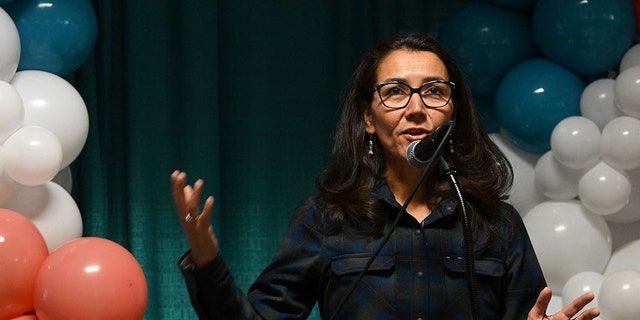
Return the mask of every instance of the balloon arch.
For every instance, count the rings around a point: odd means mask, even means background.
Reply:
[[[0,122],[0,319],[40,320],[73,319],[89,319],[100,313],[102,319],[143,319],[147,306],[148,290],[145,276],[139,263],[127,249],[110,240],[94,237],[82,237],[83,224],[79,209],[71,195],[71,174],[69,166],[79,154],[87,139],[89,120],[86,105],[77,90],[62,77],[80,67],[92,52],[97,36],[97,18],[91,2],[87,0],[44,1],[30,0],[0,1]]]
[[[640,43],[640,0],[561,1],[551,0],[488,0],[466,4],[447,17],[438,38],[450,51],[466,75],[484,121],[493,139],[514,165],[515,179],[510,200],[522,214],[547,280],[555,294],[552,303],[556,310],[587,290],[596,293],[596,299],[591,305],[600,307],[603,318],[608,320],[635,319],[640,312],[640,152]]]

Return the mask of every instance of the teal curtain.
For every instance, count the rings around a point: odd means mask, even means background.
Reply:
[[[273,254],[296,206],[314,191],[313,179],[327,163],[331,136],[342,91],[364,50],[382,38],[398,32],[418,31],[435,35],[445,16],[465,1],[398,0],[394,1],[336,0],[330,1],[154,0],[94,0],[99,26],[98,42],[90,59],[68,78],[85,99],[90,117],[90,131],[83,151],[72,165],[74,197],[83,215],[84,235],[108,238],[121,244],[131,251],[143,268],[148,283],[149,297],[146,319],[195,319],[176,261],[188,247],[173,208],[169,185],[169,175],[175,168],[187,171],[190,182],[203,177],[206,193],[216,196],[213,225],[238,284],[246,290]]]

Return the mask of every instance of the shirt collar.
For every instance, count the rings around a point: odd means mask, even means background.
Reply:
[[[402,205],[397,202],[385,179],[377,179],[372,189],[371,199],[375,201],[382,201],[394,208],[400,209]],[[455,213],[457,206],[457,202],[452,197],[445,197],[441,202],[437,204],[425,221],[431,221],[452,215]]]

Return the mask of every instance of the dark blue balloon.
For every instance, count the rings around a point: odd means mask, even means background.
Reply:
[[[9,3],[2,8],[10,15],[17,27],[21,43],[21,55],[18,70],[40,70],[56,74],[61,76],[72,72],[85,62],[91,53],[96,42],[97,34],[97,18],[93,6],[89,0],[22,0]]]
[[[635,30],[635,21],[633,3],[628,0],[538,0],[532,18],[534,37],[539,48],[545,57],[567,68],[580,75],[590,76],[606,74],[608,70],[615,68],[633,42]]]
[[[439,40],[455,59],[465,76],[474,96],[493,97],[500,81],[507,71],[522,61],[538,56],[538,52],[533,37],[529,18],[522,13],[485,3],[468,3],[447,17],[439,32]]]
[[[495,112],[500,132],[516,146],[528,152],[541,154],[549,150],[551,134],[556,125],[564,118],[580,114],[580,99],[585,86],[582,80],[572,72],[561,66],[546,59],[536,58],[524,62],[509,71],[498,87],[495,102]]]

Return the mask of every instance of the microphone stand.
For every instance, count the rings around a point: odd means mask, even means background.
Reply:
[[[447,155],[440,155],[439,167],[442,173],[448,177],[448,180],[451,187],[456,193],[458,202],[460,209],[459,213],[460,213],[463,224],[463,232],[466,266],[466,274],[470,299],[473,320],[481,319],[479,307],[477,288],[477,282],[475,264],[475,258],[471,225],[471,220],[467,212],[466,206],[466,202],[455,175],[457,171],[453,164]]]
[[[456,192],[461,211],[463,222],[464,242],[466,251],[467,271],[467,276],[473,320],[479,320],[480,318],[477,294],[477,283],[475,269],[474,252],[471,231],[470,221],[466,209],[466,204],[460,188],[454,176],[457,171],[447,156],[440,155],[440,170],[448,176],[450,185]],[[438,154],[439,154],[445,143],[446,139],[442,139],[435,150],[434,155],[426,163],[425,168],[398,213],[389,230],[385,235],[382,241],[368,260],[349,290],[336,309],[330,320],[336,319],[348,299],[361,281],[373,262],[390,238],[394,230],[397,226],[410,202],[412,200],[427,174]]]

